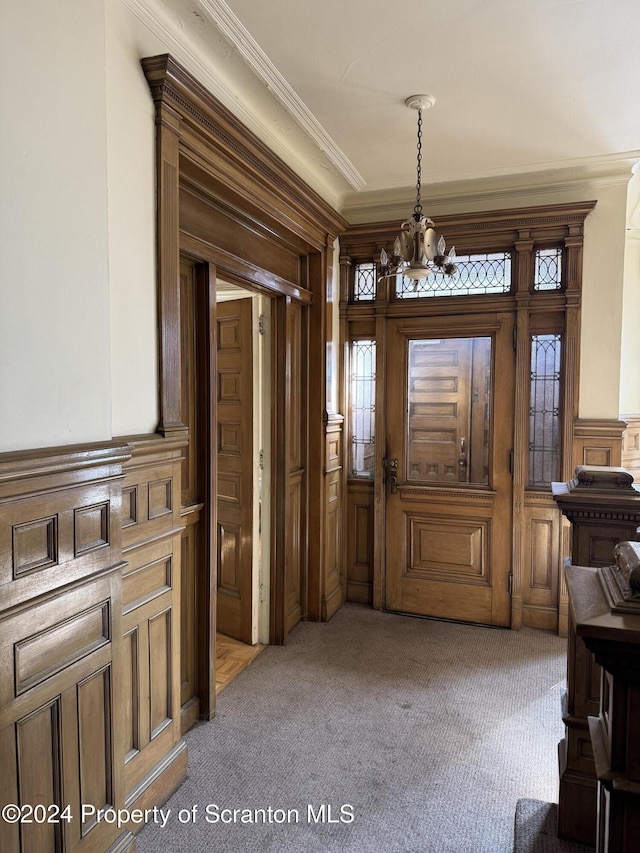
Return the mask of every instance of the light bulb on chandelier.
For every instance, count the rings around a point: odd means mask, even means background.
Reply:
[[[406,98],[405,105],[418,111],[416,201],[412,216],[402,223],[400,232],[395,239],[391,258],[383,247],[380,254],[380,279],[401,274],[417,282],[436,270],[448,276],[454,275],[456,270],[454,246],[446,255],[446,244],[443,236],[437,237],[433,221],[423,214],[421,202],[422,117],[422,112],[434,104],[436,99],[432,95],[421,94]]]

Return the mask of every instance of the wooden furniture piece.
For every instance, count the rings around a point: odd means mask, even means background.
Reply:
[[[558,831],[561,838],[594,845],[596,836],[597,792],[596,770],[589,731],[588,718],[599,713],[601,671],[593,656],[577,633],[574,620],[570,609],[568,634],[567,687],[561,703],[566,737],[559,743],[559,768],[560,778],[558,820]],[[575,479],[565,483],[553,483],[554,498],[565,516],[572,522],[572,564],[593,567],[609,565],[613,562],[614,547],[621,541],[638,539],[637,530],[640,520],[640,493],[633,486],[633,479],[624,469],[600,466],[578,466]]]
[[[577,635],[601,667],[601,687],[598,713],[588,718],[597,776],[597,832],[596,845],[598,853],[631,853],[637,851],[640,834],[640,732],[637,723],[640,712],[640,577],[635,576],[635,591],[629,588],[630,568],[620,565],[606,569],[569,566],[566,571],[572,617]],[[640,575],[640,559],[636,556],[636,575]],[[627,582],[626,596],[618,593]]]

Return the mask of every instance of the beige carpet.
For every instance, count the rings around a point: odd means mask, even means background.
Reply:
[[[268,647],[220,696],[215,720],[198,726],[187,735],[190,776],[168,803],[166,826],[148,825],[138,836],[138,853],[235,853],[267,851],[338,851],[346,853],[513,853],[515,804],[520,800],[557,801],[557,745],[563,733],[559,692],[565,673],[565,642],[551,634],[527,629],[515,632],[397,616],[346,605],[329,624],[300,624],[285,647]]]

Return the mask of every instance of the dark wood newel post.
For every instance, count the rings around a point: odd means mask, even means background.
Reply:
[[[558,818],[558,832],[562,838],[592,845],[596,843],[597,805],[597,777],[588,720],[600,713],[602,672],[577,629],[575,607],[569,607],[567,666],[567,690],[563,697],[562,712],[566,735],[559,745],[559,764],[560,780]],[[619,542],[638,539],[637,529],[640,524],[640,492],[633,488],[633,478],[624,469],[601,466],[578,466],[575,478],[565,483],[553,483],[554,497],[564,516],[572,522],[572,562],[574,566],[603,567],[613,563],[615,546]]]

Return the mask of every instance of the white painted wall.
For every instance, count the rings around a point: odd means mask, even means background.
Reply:
[[[32,0],[2,0],[0,15],[0,355],[0,450],[4,451],[103,440],[111,436],[108,275],[104,0]]]
[[[108,200],[112,400],[113,406],[112,429],[114,435],[128,435],[154,432],[158,421],[157,364],[157,320],[155,262],[155,110],[140,63],[140,56],[163,52],[166,48],[143,29],[121,2],[106,2],[107,132]]]
[[[586,419],[615,418],[619,417],[620,383],[620,366],[622,343],[623,276],[625,240],[626,181],[600,188],[596,209],[588,216],[585,226],[579,401],[579,416]]]
[[[634,173],[629,185],[627,209],[627,226],[625,250],[623,298],[620,409],[621,415],[640,415],[640,163],[634,167]]]

